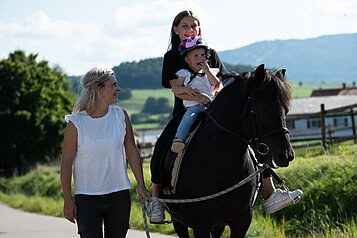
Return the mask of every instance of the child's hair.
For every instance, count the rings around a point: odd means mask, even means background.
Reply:
[[[189,16],[193,17],[197,22],[199,27],[200,25],[200,21],[198,17],[190,10],[183,10],[185,11],[181,11],[174,19],[171,28],[171,33],[170,37],[171,41],[169,45],[168,50],[170,49],[177,50],[179,46],[181,41],[178,35],[175,33],[174,28],[178,26],[183,18]],[[199,28],[198,36],[202,35],[201,34],[201,28]]]
[[[77,113],[81,111],[85,110],[89,113],[93,108],[96,99],[96,95],[95,88],[97,85],[98,89],[103,88],[105,84],[104,83],[108,80],[110,76],[114,74],[113,69],[103,68],[94,67],[86,73],[83,77],[81,81],[82,88],[82,92],[81,93],[77,99],[73,108],[73,113]],[[100,90],[98,90],[98,100],[101,97]]]

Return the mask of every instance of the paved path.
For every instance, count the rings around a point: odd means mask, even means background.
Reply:
[[[20,210],[14,209],[0,202],[0,238],[70,238],[78,238],[77,231],[77,226],[71,223],[64,218],[53,217],[26,212]],[[129,238],[146,237],[145,232],[133,230],[129,229],[127,236]],[[173,238],[174,236],[163,235],[156,233],[150,233],[151,238]]]

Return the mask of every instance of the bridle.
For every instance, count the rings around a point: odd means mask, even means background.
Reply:
[[[289,133],[289,129],[283,126],[278,128],[272,129],[260,137],[257,124],[256,112],[255,93],[255,89],[252,89],[249,95],[245,106],[241,116],[241,119],[246,116],[248,109],[250,114],[253,116],[253,138],[247,139],[240,135],[225,127],[216,120],[212,115],[209,109],[205,111],[207,116],[207,121],[211,120],[214,124],[216,126],[222,130],[232,135],[241,141],[250,146],[261,155],[266,155],[271,151],[268,145],[262,142],[266,138],[277,133],[282,133],[284,134]]]

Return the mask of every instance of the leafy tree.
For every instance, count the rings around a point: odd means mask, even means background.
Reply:
[[[80,86],[81,88],[80,81],[82,77],[83,76],[68,76],[67,79],[69,82],[71,91],[72,91],[77,94],[80,92]]]
[[[144,113],[154,114],[169,113],[172,109],[173,108],[169,105],[169,101],[167,98],[161,97],[157,99],[153,97],[148,97],[143,108],[141,112]]]
[[[152,97],[148,97],[141,112],[144,113],[156,114],[155,113],[157,105],[157,101],[156,98]]]
[[[237,64],[239,65],[234,65],[224,62],[224,64],[228,71],[231,72],[233,71],[237,73],[242,74],[244,72],[249,72],[254,71],[255,67],[247,65]]]
[[[30,167],[39,162],[47,162],[58,157],[60,153],[65,124],[63,116],[71,111],[71,107],[73,103],[73,95],[68,92],[69,86],[64,75],[59,67],[50,68],[47,61],[36,62],[37,54],[30,54],[27,57],[23,51],[15,51],[14,53],[10,53],[8,58],[0,61],[0,124],[2,128],[0,135],[0,142],[2,154],[0,162],[0,176],[11,176],[15,173],[20,174],[26,173]]]
[[[124,62],[117,66],[113,67],[114,73],[115,71],[115,76],[121,88],[126,89],[126,88],[147,89],[162,88],[161,83],[161,77],[163,57],[158,57],[160,58],[155,58],[142,60],[138,62]]]
[[[118,98],[120,100],[127,100],[131,98],[132,96],[132,92],[128,89],[121,89],[119,93]]]

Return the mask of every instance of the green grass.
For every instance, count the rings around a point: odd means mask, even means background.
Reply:
[[[246,237],[357,237],[357,231],[356,227],[357,215],[357,146],[350,142],[346,142],[329,148],[329,156],[324,155],[319,147],[295,150],[297,157],[288,168],[281,168],[275,171],[286,181],[287,186],[291,189],[301,188],[304,192],[301,201],[295,205],[290,206],[271,215],[267,215],[263,212],[260,193],[255,206],[253,220]],[[59,176],[59,166],[41,167],[23,176],[8,179],[0,178],[0,200],[13,207],[37,213],[55,216],[62,216],[62,208],[63,204]],[[131,191],[132,207],[130,226],[134,229],[144,229],[144,226],[136,183],[130,168],[128,173],[133,186]],[[172,225],[150,225],[148,229],[152,232],[158,232],[168,234],[174,234]],[[143,166],[146,185],[151,192],[149,162],[146,159]],[[229,237],[230,229],[226,227],[223,237]]]
[[[169,99],[169,105],[173,105],[174,103],[174,97],[172,92],[170,89],[166,89],[162,88],[164,89],[141,89],[131,90],[132,94],[132,98],[128,100],[123,100],[118,102],[118,105],[126,109],[129,115],[133,114],[134,113],[139,113],[142,109],[148,97],[152,97],[157,98],[163,97]]]

